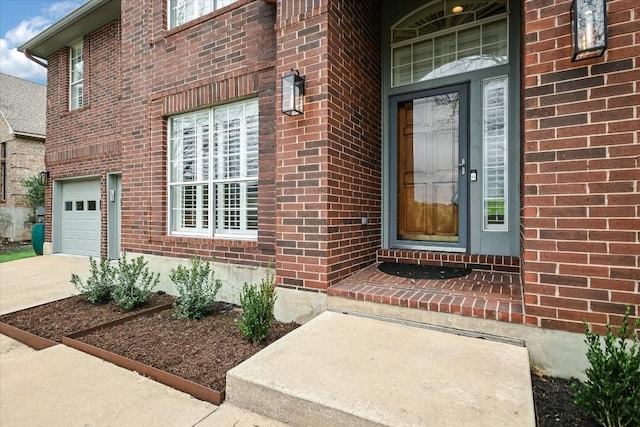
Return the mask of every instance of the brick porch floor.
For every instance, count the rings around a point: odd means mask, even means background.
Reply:
[[[380,263],[375,263],[333,286],[328,289],[328,295],[342,297],[356,300],[425,310],[516,323],[523,323],[522,291],[519,274],[507,272],[474,270],[466,276],[458,278],[441,280],[417,280],[398,277],[381,272],[377,267]]]

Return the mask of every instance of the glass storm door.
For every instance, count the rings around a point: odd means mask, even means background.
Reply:
[[[392,100],[397,135],[396,146],[397,163],[396,172],[397,197],[396,216],[396,244],[410,246],[431,246],[442,249],[461,250],[466,249],[467,237],[467,127],[467,85],[460,85],[396,97]]]

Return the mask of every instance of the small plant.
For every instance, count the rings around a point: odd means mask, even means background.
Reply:
[[[151,273],[148,268],[143,256],[140,256],[134,259],[129,263],[126,257],[126,252],[123,252],[118,262],[118,268],[112,292],[112,297],[115,303],[126,310],[130,310],[143,305],[147,302],[150,292],[159,282],[159,273]]]
[[[588,379],[584,385],[573,384],[576,404],[585,408],[594,418],[607,427],[640,426],[640,348],[637,335],[633,328],[628,326],[631,307],[627,306],[626,312],[616,338],[609,324],[607,324],[607,333],[604,339],[604,349],[598,335],[593,333],[585,325],[586,341],[588,346],[587,357],[592,366],[584,371]],[[630,347],[626,341],[633,334]],[[636,321],[636,328],[640,328],[640,321]]]
[[[265,278],[262,279],[260,285],[255,286],[245,283],[243,287],[243,291],[240,297],[241,305],[243,312],[238,322],[239,328],[243,334],[254,342],[262,342],[267,336],[272,324],[274,309],[276,298],[275,288],[273,282],[273,272],[269,269]]]
[[[199,319],[205,316],[211,309],[217,294],[222,285],[221,281],[214,278],[214,271],[211,267],[209,262],[201,260],[197,254],[191,258],[191,264],[190,268],[180,265],[170,271],[170,278],[177,287],[178,295],[174,304],[174,308],[173,313],[175,317],[182,318]]]
[[[90,258],[90,275],[84,283],[77,274],[72,274],[71,281],[79,292],[86,297],[93,304],[105,303],[110,301],[114,281],[117,274],[117,269],[111,265],[109,261],[105,258],[101,259],[99,266],[97,262],[94,258]]]
[[[45,187],[38,175],[22,179],[22,184],[26,191],[26,198],[29,205],[34,211],[39,207],[44,206],[45,202]]]

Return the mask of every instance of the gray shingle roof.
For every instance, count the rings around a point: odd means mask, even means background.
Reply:
[[[24,134],[45,137],[46,133],[46,86],[5,74],[0,73],[0,111],[11,127],[14,134]]]

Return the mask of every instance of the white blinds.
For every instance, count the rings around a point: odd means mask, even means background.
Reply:
[[[503,231],[507,230],[507,194],[506,190],[507,164],[507,151],[508,123],[507,108],[508,78],[504,76],[499,78],[484,80],[483,85],[483,168],[483,206],[484,230]]]

